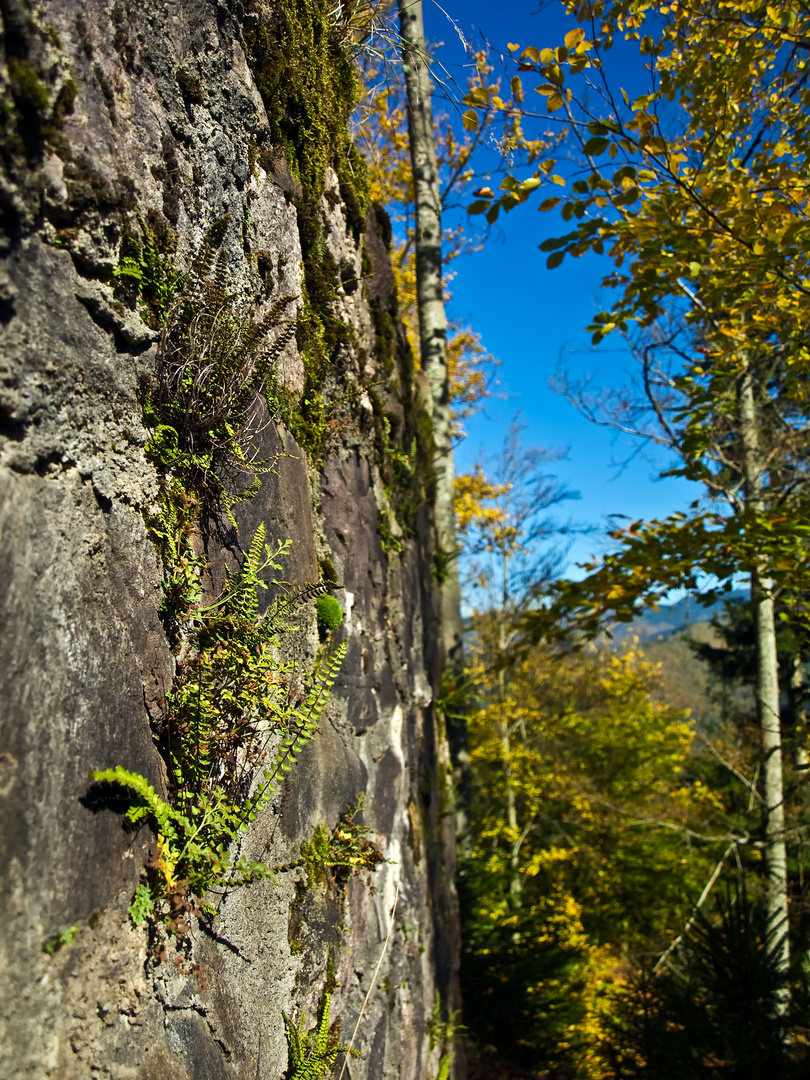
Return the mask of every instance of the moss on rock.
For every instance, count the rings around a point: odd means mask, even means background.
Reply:
[[[316,605],[317,624],[320,637],[324,639],[329,632],[339,626],[343,618],[343,612],[338,602],[331,596],[326,593],[317,598]]]
[[[328,0],[280,0],[271,7],[261,0],[249,0],[245,39],[252,71],[267,112],[271,144],[282,149],[301,188],[295,198],[304,269],[304,311],[299,325],[298,344],[305,363],[305,387],[299,406],[286,418],[295,437],[317,461],[323,454],[324,431],[322,389],[327,370],[342,345],[354,344],[354,331],[334,314],[334,300],[340,283],[338,270],[325,242],[322,204],[329,167],[335,169],[348,226],[357,240],[362,232],[369,203],[365,163],[350,136],[349,119],[361,89],[352,57],[340,37]]]

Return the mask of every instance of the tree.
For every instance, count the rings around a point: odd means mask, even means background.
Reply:
[[[608,1076],[631,1080],[701,1080],[720,1077],[729,1080],[766,1080],[775,1075],[785,1079],[806,1075],[807,1057],[802,1038],[795,1039],[788,1052],[785,1019],[773,1014],[773,1003],[783,989],[784,976],[761,910],[749,902],[744,885],[737,884],[717,900],[714,920],[698,912],[677,961],[664,972],[640,971],[614,995],[613,1010],[603,1033],[605,1057],[610,1066]]]
[[[448,264],[477,245],[460,230],[441,230],[441,214],[475,179],[473,159],[482,142],[487,128],[457,134],[448,117],[431,116],[429,56],[425,50],[420,16],[414,25],[400,7],[412,40],[403,40],[403,65],[397,66],[383,48],[364,64],[365,89],[355,131],[369,165],[371,199],[385,206],[393,222],[392,259],[400,315],[416,357],[428,377],[437,477],[436,506],[438,530],[437,570],[441,585],[446,663],[441,702],[460,799],[457,809],[459,835],[466,835],[469,776],[463,708],[464,686],[458,575],[458,548],[452,501],[454,493],[453,446],[464,434],[463,423],[489,394],[497,364],[473,329],[449,322],[437,301],[450,299]],[[475,53],[468,89],[483,100],[500,102],[497,83],[487,82],[491,71],[484,52]],[[434,324],[434,332],[425,331],[425,318]],[[427,233],[432,243],[421,243]]]
[[[513,420],[500,450],[485,462],[476,464],[471,472],[457,477],[455,497],[457,529],[460,541],[462,568],[467,601],[472,609],[499,613],[505,632],[513,630],[514,617],[526,603],[531,588],[540,580],[550,579],[561,564],[562,552],[550,542],[577,530],[570,524],[557,521],[549,512],[564,502],[579,498],[579,492],[568,490],[547,468],[565,456],[562,451],[537,446],[527,447],[521,439],[525,426],[518,414]]]
[[[777,593],[799,587],[806,567],[808,351],[805,311],[810,265],[810,221],[804,160],[810,144],[810,94],[807,90],[810,13],[796,0],[772,8],[749,0],[674,6],[634,0],[605,5],[575,2],[564,5],[579,23],[556,49],[528,48],[519,53],[521,71],[537,73],[549,116],[563,114],[577,164],[561,177],[559,161],[549,158],[524,181],[506,177],[500,197],[481,200],[470,208],[492,220],[548,186],[571,188],[571,198],[549,197],[539,207],[576,223],[566,235],[543,242],[550,268],[589,250],[609,255],[617,268],[604,282],[620,292],[612,308],[596,317],[591,327],[596,342],[613,329],[652,328],[679,317],[689,330],[676,367],[665,376],[645,352],[642,380],[662,438],[681,460],[674,472],[706,483],[712,509],[663,522],[641,523],[614,536],[623,547],[566,597],[591,620],[617,610],[629,615],[636,597],[658,595],[676,583],[694,587],[699,568],[729,581],[741,569],[750,575],[757,639],[757,694],[761,729],[770,930],[787,926],[786,862],[774,604]],[[637,42],[649,74],[649,92],[632,101],[609,77],[610,50],[617,36]],[[784,933],[780,963],[788,968],[788,940]],[[723,513],[711,503],[724,499]]]
[[[453,495],[454,481],[451,410],[447,353],[447,319],[445,310],[442,253],[441,197],[435,150],[430,77],[427,63],[421,0],[399,0],[399,12],[403,70],[406,87],[409,137],[415,205],[415,233],[416,283],[421,365],[427,377],[431,399],[433,436],[435,449],[437,542],[445,563],[441,586],[443,639],[450,666],[458,665],[462,649],[462,629],[457,568],[453,557],[456,547]]]
[[[452,507],[452,483],[446,483],[454,443],[463,436],[463,422],[489,394],[497,361],[487,352],[473,328],[448,321],[445,308],[452,295],[449,291],[452,261],[481,247],[481,237],[466,226],[449,229],[442,224],[442,215],[463,205],[464,194],[483,176],[482,163],[487,140],[508,141],[535,156],[549,145],[545,138],[530,145],[524,138],[510,99],[501,98],[500,80],[494,79],[486,50],[470,51],[470,68],[464,100],[492,105],[491,122],[470,123],[470,109],[462,118],[461,131],[448,114],[433,115],[431,82],[438,80],[441,98],[451,114],[458,114],[461,89],[440,74],[424,40],[421,2],[399,4],[401,65],[397,65],[383,42],[364,66],[365,91],[355,125],[355,135],[369,165],[371,199],[385,206],[394,221],[392,260],[397,287],[399,308],[409,340],[428,378],[433,406],[440,502]],[[446,561],[455,562],[456,544],[441,543]],[[458,627],[449,631],[457,643]]]
[[[626,959],[659,954],[682,926],[719,857],[730,843],[727,817],[696,767],[694,733],[688,719],[653,698],[658,672],[633,645],[621,651],[594,647],[562,656],[540,644],[506,669],[491,660],[499,651],[499,628],[491,616],[478,619],[478,643],[470,675],[479,689],[478,704],[468,715],[474,798],[472,842],[459,876],[463,923],[462,989],[465,995],[465,1021],[477,1036],[528,1067],[576,1067],[576,1075],[602,1079],[606,1062],[600,1050],[613,987],[623,986],[630,972]],[[503,734],[505,726],[509,737],[507,770]]]

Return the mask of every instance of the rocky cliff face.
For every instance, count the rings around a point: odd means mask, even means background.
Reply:
[[[263,5],[207,0],[0,1],[3,27],[0,205],[2,209],[0,441],[0,607],[0,848],[2,855],[0,954],[0,1076],[12,1078],[278,1078],[289,1066],[283,1018],[314,1017],[329,977],[332,1016],[345,1043],[361,1017],[347,1076],[412,1080],[437,1076],[441,1051],[430,1023],[438,991],[444,1009],[455,1004],[456,922],[446,748],[433,708],[440,668],[426,426],[395,309],[382,217],[366,206],[344,130],[296,83],[295,53],[311,57],[323,79],[342,35],[318,0]],[[147,824],[124,828],[121,802],[91,783],[89,771],[122,765],[167,794],[167,769],[160,748],[179,655],[161,613],[163,564],[147,527],[162,484],[144,420],[144,393],[153,382],[161,327],[133,276],[120,273],[123,252],[151,243],[182,270],[217,223],[228,288],[254,320],[284,295],[299,326],[274,366],[275,410],[259,416],[254,442],[278,461],[254,497],[235,506],[238,533],[220,506],[206,506],[192,540],[211,570],[204,587],[213,598],[261,523],[272,538],[293,541],[283,574],[294,584],[334,579],[344,621],[322,645],[311,606],[300,609],[288,652],[307,670],[323,649],[347,641],[348,651],[319,733],[242,842],[242,853],[278,866],[291,862],[319,824],[332,827],[363,792],[365,820],[386,863],[308,885],[300,869],[208,898],[216,914],[193,920],[186,937],[167,936],[159,925],[135,927],[126,912],[156,841]]]

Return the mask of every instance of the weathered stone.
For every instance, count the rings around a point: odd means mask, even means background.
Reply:
[[[286,786],[240,844],[245,855],[279,865],[293,861],[318,824],[331,826],[365,793],[363,815],[387,861],[378,870],[306,889],[298,870],[210,899],[218,911],[210,925],[195,921],[188,939],[165,946],[130,924],[126,911],[155,839],[149,828],[124,829],[120,793],[91,784],[89,771],[123,764],[165,791],[166,765],[156,748],[175,665],[159,614],[162,570],[143,521],[158,495],[158,475],[144,452],[143,393],[155,371],[156,333],[121,295],[115,272],[124,233],[138,234],[138,213],[155,235],[176,234],[178,263],[185,266],[215,222],[229,214],[223,242],[231,286],[257,319],[277,297],[291,296],[290,318],[303,311],[297,200],[302,189],[278,148],[256,155],[270,128],[242,46],[241,4],[203,0],[45,1],[0,5],[6,42],[29,55],[50,95],[45,127],[7,157],[0,192],[5,228],[0,269],[0,709],[0,1076],[11,1079],[278,1080],[286,1070],[287,1050],[281,1013],[314,1017],[331,956],[337,980],[331,1011],[349,1040],[381,954],[386,951],[354,1043],[363,1056],[350,1062],[352,1080],[429,1080],[439,1067],[425,1030],[436,990],[453,999],[457,958],[451,819],[444,806],[446,755],[432,705],[440,668],[430,506],[417,510],[409,539],[393,520],[394,543],[383,549],[380,512],[390,517],[383,481],[379,407],[369,396],[376,385],[395,440],[418,405],[399,357],[404,349],[401,327],[394,330],[394,351],[381,368],[374,312],[387,311],[393,282],[376,216],[371,212],[365,242],[375,277],[364,282],[362,242],[349,231],[336,175],[328,173],[322,216],[325,241],[340,278],[331,314],[352,328],[325,375],[329,427],[321,472],[279,422],[267,423],[257,439],[260,457],[280,456],[256,497],[237,506],[238,535],[221,512],[206,511],[198,540],[212,567],[205,587],[214,595],[261,523],[272,540],[292,540],[284,575],[295,585],[318,580],[328,559],[341,586],[334,593],[345,614],[326,647],[348,640],[348,654],[316,740],[308,746]],[[305,673],[322,650],[312,607],[303,607],[287,651]],[[279,360],[276,378],[294,396],[304,389],[304,363],[293,339]],[[79,90],[67,109],[55,104],[70,75]]]

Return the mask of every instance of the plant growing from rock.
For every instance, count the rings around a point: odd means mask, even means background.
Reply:
[[[316,1027],[308,1031],[306,1027],[306,1016],[303,1010],[296,1025],[284,1012],[283,1015],[289,1051],[289,1060],[287,1080],[320,1080],[332,1074],[338,1055],[342,1053],[359,1056],[359,1052],[351,1047],[340,1045],[338,1027],[330,1028],[329,1016],[330,1006],[330,994],[327,988],[321,999]]]
[[[280,595],[261,616],[257,593],[269,585],[260,575],[267,569],[279,570],[278,556],[289,544],[267,545],[263,526],[259,527],[240,570],[230,574],[220,598],[204,606],[199,598],[181,614],[185,627],[175,683],[167,698],[166,755],[170,768],[171,802],[159,796],[145,778],[121,767],[93,772],[94,781],[119,784],[133,796],[126,816],[132,823],[149,820],[157,831],[157,852],[150,862],[148,882],[140,886],[129,912],[138,924],[154,909],[155,902],[190,895],[202,901],[207,891],[228,889],[274,875],[272,867],[232,855],[231,848],[265,806],[313,736],[346,650],[344,642],[308,686],[296,687],[294,665],[276,658],[283,634],[291,628],[286,621],[295,609],[327,588],[322,582]],[[262,769],[262,778],[254,787],[251,780]]]
[[[227,218],[213,227],[185,274],[173,269],[171,245],[160,245],[140,218],[142,240],[123,252],[117,275],[133,280],[160,332],[156,372],[144,399],[144,416],[153,433],[145,449],[162,473],[159,501],[147,524],[165,567],[162,613],[176,659],[176,676],[166,698],[166,717],[161,746],[169,771],[169,798],[159,795],[144,777],[120,766],[92,773],[94,781],[123,787],[131,797],[127,817],[131,823],[149,821],[157,832],[157,850],[129,910],[136,925],[151,915],[158,901],[171,929],[182,935],[188,928],[188,913],[198,913],[206,894],[273,876],[273,868],[234,853],[239,838],[265,806],[314,734],[347,647],[343,643],[311,679],[301,681],[293,664],[278,658],[294,610],[329,590],[324,581],[294,589],[276,577],[290,541],[268,544],[260,524],[238,570],[227,570],[225,587],[213,601],[205,602],[202,581],[208,569],[194,542],[200,508],[222,508],[236,529],[233,505],[259,491],[261,474],[274,469],[276,457],[262,457],[256,442],[269,416],[265,395],[278,357],[295,330],[295,322],[282,323],[281,314],[294,297],[282,297],[265,316],[255,322],[227,283],[227,263],[220,249]],[[262,613],[259,594],[271,586],[281,592]]]
[[[325,593],[316,599],[316,610],[318,630],[322,640],[326,638],[329,632],[337,628],[343,619],[343,612],[338,602],[331,596]]]
[[[261,474],[274,471],[278,456],[263,453],[258,444],[262,431],[273,420],[268,405],[268,392],[279,357],[296,332],[296,321],[282,318],[295,296],[280,296],[262,317],[254,320],[251,310],[228,285],[227,256],[219,247],[226,219],[210,231],[186,273],[177,277],[161,301],[162,312],[157,363],[152,386],[146,392],[144,414],[152,432],[146,450],[157,465],[208,503],[221,502],[234,528],[233,505],[258,493]]]
[[[302,842],[299,860],[282,869],[304,868],[309,885],[326,882],[330,873],[345,880],[353,870],[364,868],[373,870],[386,860],[369,837],[369,830],[357,820],[363,808],[364,798],[362,794],[351,809],[341,817],[337,825],[331,830],[323,824],[317,826],[310,841]]]

